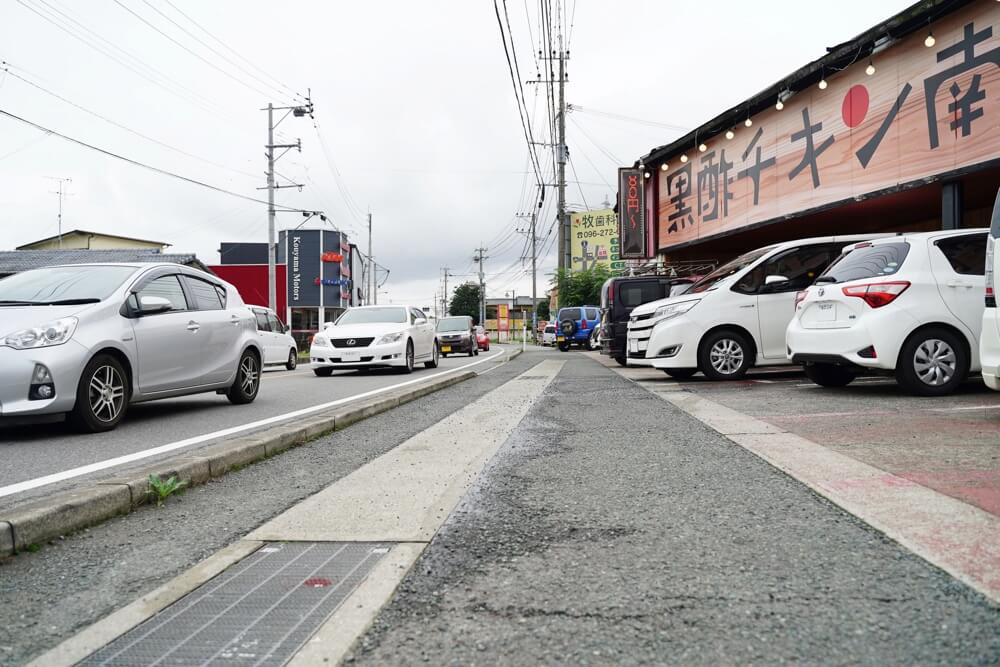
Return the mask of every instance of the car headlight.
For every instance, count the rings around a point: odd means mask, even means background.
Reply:
[[[318,346],[327,347],[329,346],[329,342],[325,336],[317,335],[313,339],[312,344]]]
[[[668,319],[687,312],[697,304],[700,300],[692,300],[679,303],[662,306],[656,309],[654,316],[655,319]]]
[[[67,317],[50,322],[38,327],[16,331],[3,337],[3,345],[16,349],[32,349],[60,345],[70,340],[78,324],[77,317]]]
[[[400,341],[405,335],[405,332],[397,332],[384,335],[378,340],[376,344],[379,345],[393,343]]]

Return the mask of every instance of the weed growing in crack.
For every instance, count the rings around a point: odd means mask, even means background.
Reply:
[[[162,506],[166,499],[172,495],[181,491],[187,484],[188,482],[178,481],[176,474],[165,480],[161,479],[158,475],[150,474],[148,481],[149,487],[148,496],[156,499],[157,507]]]

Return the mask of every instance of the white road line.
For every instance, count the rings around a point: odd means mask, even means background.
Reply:
[[[134,462],[215,439],[240,433],[341,405],[360,399],[369,397],[456,372],[493,360],[506,352],[501,349],[497,354],[454,368],[428,375],[423,375],[411,380],[372,390],[329,402],[301,409],[249,423],[188,438],[137,452],[1,487],[0,497],[8,496],[95,472]]]

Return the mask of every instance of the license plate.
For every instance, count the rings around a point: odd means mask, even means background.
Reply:
[[[817,318],[820,321],[834,321],[836,316],[836,308],[834,303],[818,303],[817,306],[818,311]]]
[[[637,353],[639,350],[638,340],[630,340],[629,343],[629,351],[633,353]]]
[[[556,339],[557,342],[561,342],[565,341],[565,337],[563,336],[557,336]]]
[[[444,345],[446,346],[441,346],[440,351],[443,353],[447,353],[451,352],[451,346],[450,346]]]
[[[360,361],[361,354],[360,351],[344,351],[342,354],[342,360],[345,362],[353,362]]]

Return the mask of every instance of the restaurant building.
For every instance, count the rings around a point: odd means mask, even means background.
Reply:
[[[619,174],[622,257],[640,259],[658,256],[667,263],[709,259],[723,261],[754,248],[781,241],[834,234],[916,231],[988,226],[989,214],[1000,183],[1000,1],[927,0],[916,4],[795,71],[758,94],[725,111],[674,142],[654,149]]]

